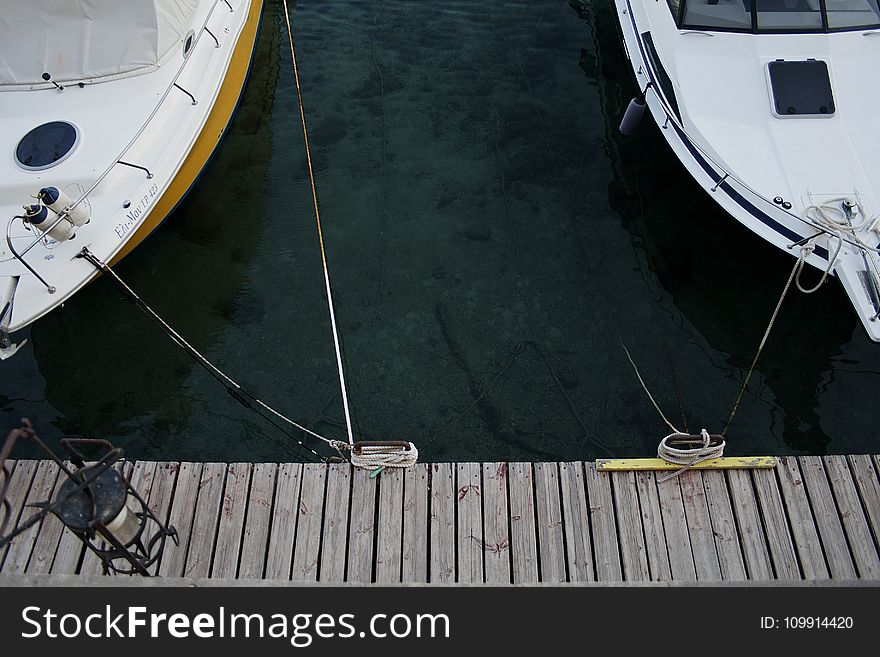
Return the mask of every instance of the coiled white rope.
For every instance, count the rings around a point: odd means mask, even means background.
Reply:
[[[804,212],[809,219],[832,230],[856,231],[861,229],[867,225],[868,219],[861,204],[845,197],[838,197],[819,204],[807,206]],[[852,204],[850,207],[857,209],[862,218],[860,222],[853,224],[850,215],[844,210],[843,203]]]
[[[409,441],[406,447],[392,443],[371,445],[357,442],[351,452],[350,461],[354,466],[370,469],[393,467],[406,468],[417,464],[419,453],[415,445]]]
[[[869,278],[873,291],[869,293],[873,304],[878,308],[878,290],[880,290],[880,275],[878,271],[876,257],[879,249],[860,238],[857,232],[867,235],[873,231],[880,233],[880,213],[872,219],[868,217],[862,204],[847,197],[838,197],[819,204],[811,205],[805,208],[804,216],[821,230],[827,232],[829,241],[832,237],[837,239],[837,245],[819,281],[814,287],[807,289],[802,285],[800,280],[805,258],[812,253],[815,247],[812,240],[803,246],[798,271],[795,282],[798,289],[807,294],[815,292],[824,284],[835,265],[845,240],[860,250],[865,266],[865,273]],[[853,221],[856,214],[862,218]]]
[[[723,439],[716,445],[711,445],[711,436],[704,427],[700,433],[702,440],[702,447],[682,449],[674,447],[669,444],[671,440],[691,438],[691,434],[676,432],[668,435],[663,438],[658,446],[658,457],[670,463],[683,466],[671,474],[659,479],[660,483],[679,475],[686,470],[704,461],[722,457],[726,443]]]
[[[868,232],[880,228],[880,214],[873,219],[869,219],[861,204],[846,197],[839,197],[827,201],[823,203],[807,206],[804,211],[804,216],[820,227],[828,230],[837,236],[842,232],[848,233],[858,246],[869,251],[876,251],[873,246],[863,241],[855,232],[860,231]],[[860,215],[862,219],[854,223],[852,219],[854,214]],[[844,208],[844,204],[848,204],[853,211],[848,213]]]

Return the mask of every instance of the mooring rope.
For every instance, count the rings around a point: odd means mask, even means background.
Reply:
[[[120,291],[161,327],[170,338],[184,350],[226,388],[234,398],[248,408],[255,404],[277,418],[303,432],[327,444],[342,455],[342,451],[351,447],[344,442],[325,437],[292,420],[265,403],[243,388],[235,381],[216,366],[187,341],[163,319],[124,282],[109,265],[98,258],[85,246],[78,255],[89,262],[97,269],[111,278]],[[320,459],[327,459],[301,441],[291,436],[301,447]]]
[[[679,434],[681,433],[668,419],[662,411],[648,388],[641,375],[639,370],[634,361],[627,347],[621,337],[621,345],[643,389],[654,407],[666,425],[672,430],[674,434]]]
[[[795,277],[795,284],[800,291],[806,294],[811,294],[816,292],[824,285],[836,262],[842,248],[843,240],[840,236],[836,236],[838,241],[836,248],[820,278],[817,284],[811,288],[805,288],[801,282],[801,276],[806,263],[806,259],[815,249],[815,243],[809,242],[801,247],[801,254],[798,259],[797,270]],[[830,241],[832,236],[828,236]]]
[[[323,273],[334,344],[345,423],[349,443],[347,448],[351,450],[350,460],[353,465],[365,468],[376,468],[374,475],[386,467],[409,467],[415,464],[418,457],[418,451],[412,442],[388,442],[354,443],[340,342],[339,338],[331,289],[328,264],[326,255],[307,126],[298,69],[291,22],[286,0],[283,3],[296,89],[299,111],[303,132],[313,204],[322,262]]]
[[[304,109],[291,24],[286,0],[283,3],[292,61],[300,115],[303,131],[312,196],[320,248],[325,286],[334,344],[342,400],[349,445],[354,444],[344,372],[342,355],[338,334],[330,282],[328,265],[326,256],[315,181]]]
[[[658,480],[661,482],[678,475],[697,464],[704,461],[721,457],[726,444],[725,437],[739,409],[743,397],[786,297],[793,283],[797,281],[804,266],[806,258],[814,251],[815,245],[811,243],[803,245],[777,302],[748,371],[741,386],[721,434],[713,438],[706,429],[702,429],[698,436],[680,431],[672,424],[662,411],[648,388],[622,338],[621,345],[642,387],[658,414],[672,432],[662,439],[658,447],[658,456],[666,461],[683,467],[670,475]],[[824,281],[831,269],[836,258],[836,253],[830,265],[815,289],[803,290],[808,293],[815,291]],[[676,443],[691,443],[689,447],[683,449],[672,445]]]
[[[723,438],[713,445],[712,438],[706,429],[702,428],[699,436],[680,431],[668,419],[662,411],[647,386],[626,345],[621,338],[621,345],[644,391],[659,415],[672,432],[664,437],[659,443],[657,453],[658,457],[670,463],[683,466],[671,474],[659,479],[660,483],[678,476],[691,467],[707,460],[721,458],[726,444]],[[676,442],[680,444],[684,442],[694,443],[696,439],[701,440],[701,445],[697,447],[680,448],[673,446]]]
[[[812,253],[813,245],[804,245],[793,267],[776,305],[747,374],[741,386],[728,418],[720,436],[725,436],[736,414],[755,368],[769,337],[785,298],[793,282],[799,273],[807,256]]]

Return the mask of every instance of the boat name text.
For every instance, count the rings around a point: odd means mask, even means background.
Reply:
[[[154,183],[139,200],[137,204],[126,213],[125,220],[115,226],[115,232],[119,238],[125,237],[132,227],[138,223],[143,217],[147,209],[156,197],[158,193],[158,185]]]

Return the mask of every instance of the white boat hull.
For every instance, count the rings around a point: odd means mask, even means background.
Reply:
[[[76,255],[85,247],[105,262],[116,263],[142,241],[167,217],[197,178],[222,137],[243,89],[260,19],[263,0],[204,1],[198,4],[192,48],[150,73],[82,87],[70,86],[61,92],[50,89],[0,91],[0,111],[10,149],[32,126],[60,118],[75,124],[83,138],[72,156],[45,171],[25,171],[8,162],[0,191],[0,205],[8,219],[21,212],[21,208],[44,185],[54,185],[76,198],[78,189],[88,192],[83,204],[90,209],[89,224],[76,228],[74,238],[66,241],[38,240],[39,232],[26,230],[19,219],[12,219],[0,249],[0,281],[16,280],[9,310],[0,323],[0,332],[8,335],[22,329],[62,304],[98,275],[94,267]]]
[[[877,294],[880,266],[877,250],[880,237],[875,231],[838,231],[843,239],[812,220],[809,207],[845,197],[860,200],[870,223],[880,217],[880,198],[874,192],[873,160],[848,152],[840,135],[851,129],[840,115],[808,121],[773,117],[767,98],[767,82],[760,78],[767,62],[777,57],[808,58],[810,54],[863,46],[880,54],[880,36],[868,41],[859,33],[778,35],[719,33],[679,29],[663,0],[615,0],[615,8],[628,58],[647,105],[668,144],[690,174],[724,210],[749,229],[783,251],[840,280],[871,340],[880,342],[880,299]],[[743,91],[726,98],[722,78],[728,70],[748,70],[749,82],[741,82]],[[835,68],[837,91],[844,98],[846,75]],[[814,167],[804,166],[805,159],[818,163]],[[877,140],[874,129],[865,140]]]

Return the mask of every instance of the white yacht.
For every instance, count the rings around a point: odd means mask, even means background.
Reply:
[[[94,265],[79,256],[85,248],[102,262],[115,263],[133,249],[171,212],[197,178],[226,129],[246,81],[264,0],[5,0],[0,0],[0,154],[0,229],[6,233],[0,237],[0,358],[10,357],[18,347],[11,334],[32,323],[68,299],[98,274]]]
[[[691,174],[729,214],[766,240],[821,271],[838,277],[871,340],[880,341],[880,132],[873,109],[880,104],[880,86],[872,82],[876,63],[880,61],[880,10],[877,0],[614,0],[624,43],[641,93],[628,110],[622,129],[630,130],[640,108],[646,104],[670,146]],[[808,292],[824,275],[801,281],[798,273],[798,286]]]

